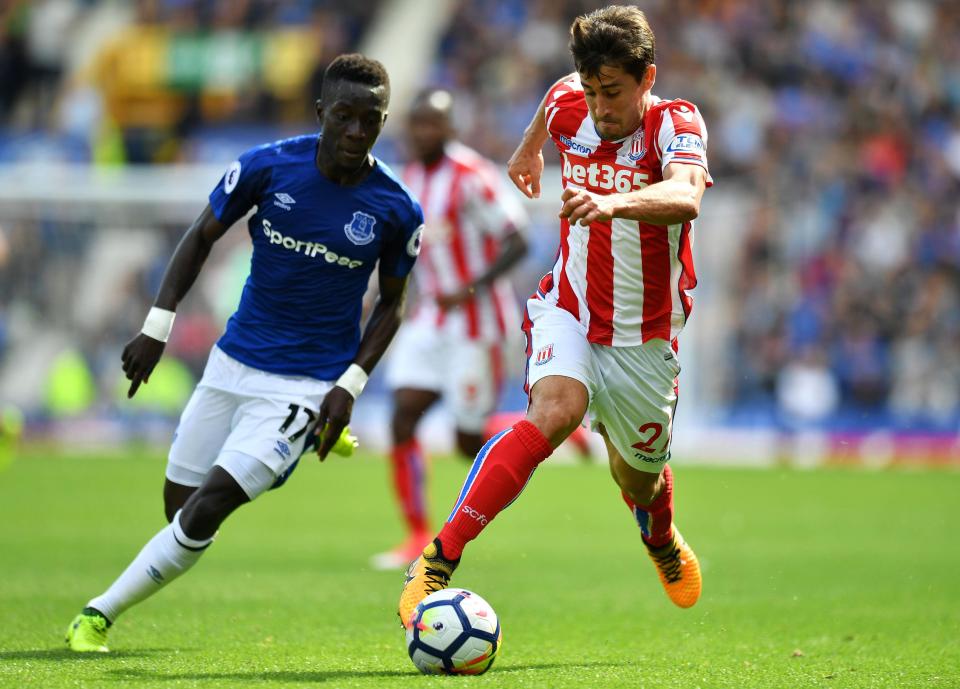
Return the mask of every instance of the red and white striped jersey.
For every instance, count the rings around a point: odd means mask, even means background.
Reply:
[[[450,318],[437,306],[436,297],[458,291],[486,272],[499,253],[501,240],[509,234],[526,229],[526,215],[518,202],[504,187],[494,165],[476,152],[460,143],[450,142],[441,161],[428,168],[419,162],[408,163],[403,170],[403,180],[420,202],[424,212],[425,224],[420,253],[415,273],[419,298],[413,318],[433,318],[439,327],[461,328],[463,337],[493,342],[500,341],[519,326],[520,320],[514,291],[507,277],[501,277],[462,305],[457,311],[463,318]]]
[[[655,338],[671,341],[679,334],[692,308],[692,299],[685,292],[697,285],[692,253],[693,224],[689,222],[667,226],[616,218],[608,222],[596,222],[587,227],[561,220],[559,253],[552,271],[544,276],[539,285],[538,296],[570,312],[583,324],[590,342],[611,346],[634,346]],[[553,87],[546,97],[545,115],[548,131],[561,154],[563,184],[602,194],[634,191],[661,181],[667,163],[690,163],[707,168],[706,148],[707,132],[702,118],[695,105],[683,100],[664,101],[654,96],[638,131],[620,141],[601,141],[589,114],[579,77],[575,75]],[[713,185],[707,172],[707,186]]]

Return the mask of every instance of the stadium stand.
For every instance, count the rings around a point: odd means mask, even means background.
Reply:
[[[960,46],[960,6],[951,2],[828,0],[806,3],[751,0],[655,0],[643,4],[658,35],[659,96],[688,98],[700,105],[710,129],[710,161],[717,183],[700,230],[698,257],[710,277],[697,292],[697,393],[713,416],[735,426],[763,425],[789,432],[813,427],[858,431],[877,428],[954,433],[960,424]],[[0,4],[0,163],[45,160],[107,164],[178,162],[222,165],[247,145],[313,126],[311,110],[320,72],[332,55],[363,45],[364,36],[393,2],[139,1],[125,14],[115,3],[73,0],[9,1]],[[571,68],[564,34],[572,16],[597,4],[575,0],[451,0],[447,25],[441,28],[422,81],[451,88],[463,139],[487,155],[505,162],[546,87]],[[11,355],[19,323],[68,323],[76,256],[87,255],[103,220],[66,221],[3,211],[0,290],[0,358]],[[167,222],[135,225],[155,236],[155,256],[122,291],[128,301],[84,348],[97,371],[109,369],[115,350],[142,317],[142,306],[182,226]],[[550,206],[542,206],[533,222],[539,241],[518,284],[527,289],[554,249]],[[209,321],[191,336],[190,352],[202,352],[217,331]],[[391,160],[402,154],[394,128],[377,149]],[[36,26],[58,26],[77,41],[48,41]],[[211,306],[196,305],[199,323]]]

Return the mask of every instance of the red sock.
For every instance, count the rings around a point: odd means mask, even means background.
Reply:
[[[624,501],[631,510],[641,530],[644,542],[652,547],[659,547],[668,544],[672,537],[673,513],[673,477],[671,468],[668,463],[663,469],[664,486],[659,496],[650,504],[645,506],[636,504],[625,492],[620,492]]]
[[[425,464],[423,454],[416,438],[393,447],[391,454],[393,483],[403,517],[411,534],[422,534],[428,531],[428,522],[425,495]]]
[[[586,429],[582,426],[577,426],[567,439],[576,449],[581,456],[585,457],[589,457],[591,453]]]
[[[519,496],[536,467],[552,453],[553,449],[545,436],[529,421],[523,420],[491,438],[483,447],[474,462],[451,514],[438,536],[444,556],[449,559],[459,558],[466,543],[474,539],[493,518]]]

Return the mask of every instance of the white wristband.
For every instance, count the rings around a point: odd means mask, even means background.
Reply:
[[[174,323],[175,316],[175,312],[156,307],[152,307],[147,316],[141,331],[144,334],[156,340],[163,342],[167,342]]]
[[[368,380],[368,375],[360,365],[353,363],[348,368],[339,378],[335,385],[344,389],[355,399],[358,397],[363,390]]]

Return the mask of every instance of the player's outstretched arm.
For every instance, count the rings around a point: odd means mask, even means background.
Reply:
[[[362,369],[361,376],[369,375],[382,357],[400,326],[404,310],[408,276],[398,277],[386,275],[382,269],[378,275],[380,292],[363,333],[353,365]],[[350,375],[350,369],[324,398],[319,411],[317,430],[319,437],[317,453],[321,461],[325,459],[343,430],[350,423],[355,394],[349,390],[349,382],[341,384],[345,377]]]
[[[177,246],[165,272],[156,300],[142,332],[132,339],[125,347],[122,354],[123,371],[131,382],[127,398],[132,398],[141,384],[147,382],[151,373],[161,357],[172,322],[172,315],[167,316],[167,323],[161,322],[164,314],[172,314],[195,281],[213,245],[229,228],[218,220],[208,205],[187,231]]]
[[[568,218],[571,225],[578,223],[585,226],[596,221],[605,222],[614,217],[636,220],[658,225],[670,225],[694,220],[699,214],[700,205],[707,181],[706,169],[698,165],[671,163],[666,166],[663,180],[635,192],[600,195],[571,186],[567,187],[561,198],[563,205],[559,216]]]
[[[540,103],[536,112],[524,133],[520,143],[509,160],[507,166],[508,175],[517,188],[528,198],[540,198],[540,181],[544,167],[542,148],[548,137],[548,133],[545,115],[547,97],[556,85],[567,79],[572,75],[566,75],[552,85]]]

